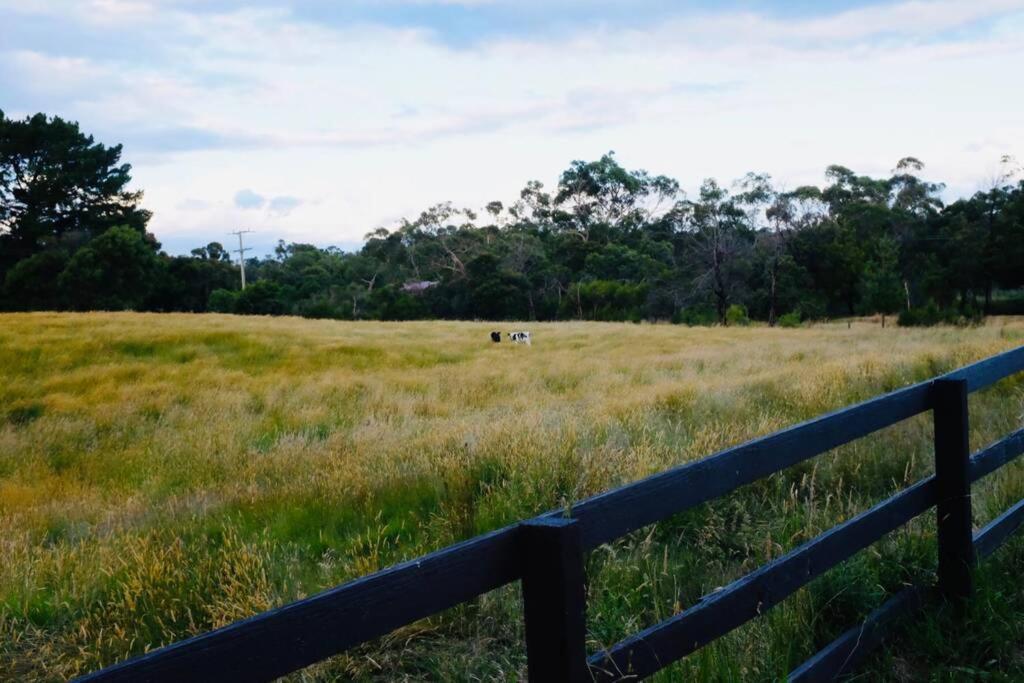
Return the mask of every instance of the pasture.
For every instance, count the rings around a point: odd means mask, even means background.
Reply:
[[[39,313],[0,315],[0,677],[21,680],[60,680],[255,613],[406,559],[828,411],[926,378],[1024,343],[1024,320],[999,318],[980,328],[886,329],[867,321],[785,329],[582,323],[543,324],[339,322],[205,315]],[[930,418],[921,416],[595,551],[587,560],[591,651],[687,606],[704,594],[931,472]],[[658,680],[776,680],[903,584],[934,571],[934,517],[927,515],[818,580],[777,608],[662,674]],[[301,680],[517,680],[524,673],[518,587],[512,586],[295,675]],[[942,611],[891,644],[869,664],[871,680],[953,680],[991,672],[996,680],[1024,677],[1024,591],[1016,579],[1024,562],[1024,545],[1018,540],[981,566],[967,630]],[[1024,384],[1017,378],[971,398],[973,449],[1022,426]],[[1024,470],[1015,464],[975,486],[977,524],[1024,495]],[[490,342],[490,330],[530,329],[533,346]]]

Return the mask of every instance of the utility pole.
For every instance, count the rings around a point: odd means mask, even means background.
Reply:
[[[244,252],[249,250],[252,248],[244,248],[243,243],[242,234],[254,232],[250,230],[238,230],[229,234],[237,235],[239,240],[239,247],[237,251],[239,255],[241,279],[241,289],[244,290],[246,285],[244,259]]]

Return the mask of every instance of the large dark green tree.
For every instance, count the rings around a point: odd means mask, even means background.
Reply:
[[[108,147],[82,132],[77,123],[39,114],[20,120],[9,119],[0,111],[0,280],[20,260],[30,258],[47,249],[61,248],[71,251],[114,226],[122,225],[143,233],[150,213],[139,207],[141,192],[129,189],[131,166],[121,162],[121,145]]]
[[[147,301],[154,285],[158,264],[157,257],[152,247],[138,231],[128,226],[114,226],[76,252],[58,278],[58,287],[63,301],[71,308],[82,310],[92,309],[113,310],[140,309]]]
[[[875,245],[875,253],[867,262],[861,283],[862,293],[862,304],[865,313],[881,313],[881,327],[885,327],[886,316],[899,310],[902,296],[900,275],[898,267],[898,246],[893,238],[884,238]]]
[[[677,219],[685,236],[684,241],[688,267],[692,277],[693,292],[697,295],[709,295],[719,322],[725,325],[727,309],[742,292],[745,272],[749,264],[749,259],[754,233],[742,208],[729,192],[711,178],[703,182],[697,201],[682,201],[677,208]]]

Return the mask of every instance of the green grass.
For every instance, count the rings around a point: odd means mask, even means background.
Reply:
[[[266,609],[847,404],[897,388],[1024,343],[1024,321],[1006,320],[979,328],[887,329],[866,322],[787,329],[735,329],[591,323],[531,324],[533,347],[489,343],[490,323],[347,323],[252,317],[125,314],[22,314],[0,316],[0,677],[11,680],[61,680]],[[701,597],[931,472],[931,423],[922,415],[593,551],[588,559],[588,646],[594,651],[689,606]],[[935,564],[934,515],[926,515],[831,571],[763,616],[661,674],[658,680],[775,681],[908,582],[930,580]],[[519,589],[510,586],[294,675],[297,680],[518,680],[524,673]],[[1018,680],[1024,677],[1024,592],[1016,578],[1024,562],[1024,544],[1016,540],[985,563],[978,577],[979,597],[962,623],[940,609],[892,641],[857,675],[863,680]],[[1024,381],[1018,378],[971,397],[972,446],[978,448],[1020,426],[1024,417]],[[1024,468],[1013,464],[975,486],[976,524],[983,524],[1024,495]]]

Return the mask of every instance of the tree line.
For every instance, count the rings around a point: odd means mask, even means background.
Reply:
[[[151,215],[141,207],[142,193],[128,190],[131,166],[121,162],[121,145],[108,147],[80,131],[78,124],[40,114],[16,121],[0,114],[0,304],[5,309],[209,311],[348,319],[503,319],[670,320],[687,324],[740,323],[756,318],[772,324],[855,314],[897,314],[906,325],[973,319],[984,313],[1024,312],[1022,303],[1004,295],[1024,287],[1024,181],[1016,181],[1015,161],[1004,157],[1003,172],[987,190],[945,206],[940,198],[944,185],[927,180],[921,160],[901,158],[887,177],[869,177],[837,164],[826,168],[824,185],[781,188],[766,174],[751,172],[727,186],[709,178],[689,197],[674,178],[624,168],[611,151],[595,161],[573,161],[551,189],[530,180],[512,202],[491,201],[479,212],[444,202],[389,228],[374,229],[357,252],[282,241],[270,256],[245,260],[248,288],[240,291],[238,266],[218,241],[184,255],[167,255],[146,228]]]

